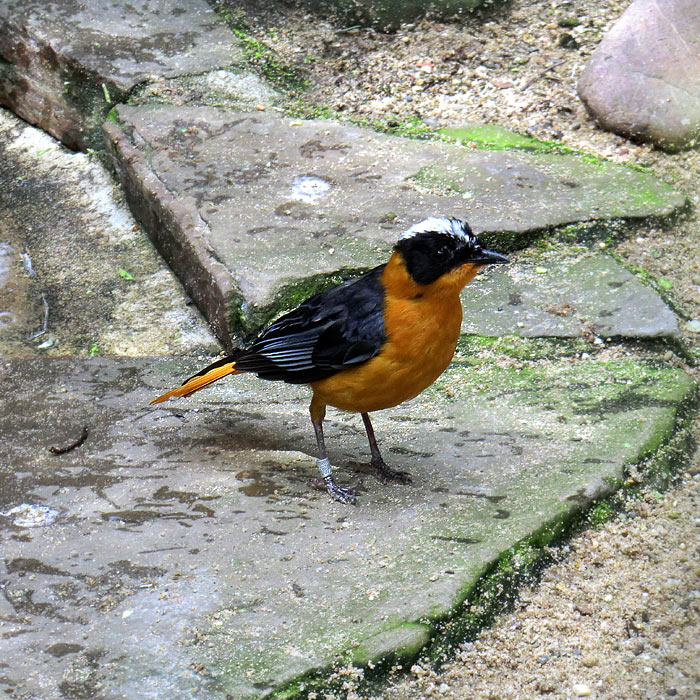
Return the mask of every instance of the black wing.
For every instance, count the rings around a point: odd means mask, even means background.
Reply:
[[[262,379],[281,380],[290,383],[308,383],[328,377],[343,369],[357,365],[377,355],[386,340],[383,312],[384,290],[380,280],[384,268],[383,264],[360,277],[327,290],[306,300],[296,309],[281,317],[265,330],[252,345],[236,356],[236,369],[257,373]]]

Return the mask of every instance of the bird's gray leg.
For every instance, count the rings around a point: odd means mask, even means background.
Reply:
[[[318,445],[319,457],[317,461],[318,468],[326,486],[329,495],[334,499],[344,503],[355,503],[355,495],[351,490],[343,488],[337,485],[332,475],[332,469],[328,458],[326,450],[322,423],[325,416],[325,405],[318,401],[314,395],[310,408],[311,417]]]
[[[384,461],[379,450],[373,428],[368,413],[361,413],[368,439],[371,453],[371,465],[378,473],[381,479],[385,481],[395,481],[406,484],[413,482],[409,472],[396,470],[389,467]]]

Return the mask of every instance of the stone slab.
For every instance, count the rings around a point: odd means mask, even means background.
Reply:
[[[471,150],[456,144],[403,139],[332,121],[297,120],[263,113],[239,113],[215,108],[148,106],[118,106],[118,123],[105,123],[107,145],[131,208],[212,325],[222,343],[228,344],[231,331],[251,334],[278,311],[299,301],[333,278],[383,263],[401,231],[429,215],[451,215],[464,218],[495,247],[515,249],[550,227],[578,221],[668,214],[684,205],[685,198],[649,174],[598,161],[591,163],[578,156]]]
[[[700,145],[700,11],[697,0],[635,0],[603,39],[589,60],[578,82],[578,93],[593,118],[604,128],[632,138],[651,142],[665,149],[674,150]]]
[[[524,337],[556,337],[571,338],[596,336],[622,338],[676,338],[680,334],[677,317],[653,289],[645,285],[609,255],[594,255],[575,261],[556,261],[533,264],[514,263],[492,272],[479,284],[466,287],[462,297],[464,313],[462,332],[490,336],[516,335]]]
[[[3,642],[1,685],[18,697],[92,697],[166,700],[260,698],[286,687],[292,697],[300,688],[295,679],[349,660],[366,663],[391,652],[411,658],[446,616],[458,612],[468,590],[504,550],[549,525],[557,526],[616,486],[627,466],[647,458],[679,429],[676,418],[693,396],[693,380],[678,369],[633,361],[532,364],[519,371],[492,365],[470,368],[454,366],[420,399],[376,415],[375,426],[386,457],[414,473],[412,486],[386,485],[347,467],[348,460],[364,459],[367,450],[359,417],[332,412],[328,419],[327,440],[340,482],[357,488],[360,503],[354,508],[331,501],[308,483],[315,474],[314,442],[306,408],[308,389],[267,383],[245,375],[219,384],[189,400],[151,409],[146,402],[196,368],[179,360],[75,360],[34,358],[0,363],[0,434],[10,437],[0,441],[0,624]],[[48,447],[73,442],[86,425],[90,431],[83,446],[62,455],[50,454]]]
[[[141,83],[217,69],[242,60],[238,41],[205,0],[163,0],[129,3],[95,0],[85,4],[74,0],[6,0],[0,4],[0,102],[29,122],[47,131],[74,150],[102,144],[98,129],[110,108],[125,99],[131,90]]]
[[[22,355],[86,355],[91,352],[124,355],[215,353],[220,349],[205,321],[189,301],[178,282],[133,219],[118,188],[100,163],[84,154],[69,152],[44,132],[30,126],[0,108],[0,320],[0,355],[4,357]]]

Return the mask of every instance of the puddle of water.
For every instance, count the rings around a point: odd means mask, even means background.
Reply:
[[[262,497],[274,494],[280,487],[269,479],[262,477],[257,470],[250,470],[248,471],[242,471],[237,473],[235,478],[248,482],[239,487],[239,491],[248,496],[255,497]]]
[[[21,574],[40,574],[62,576],[69,576],[66,572],[44,563],[37,559],[33,558],[25,558],[20,557],[12,560],[6,563],[8,573],[13,573],[18,572]]]

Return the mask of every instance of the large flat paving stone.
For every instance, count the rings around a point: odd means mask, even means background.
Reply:
[[[4,0],[0,5],[0,102],[29,122],[47,131],[73,149],[95,147],[100,140],[99,127],[110,108],[123,100],[138,85],[173,77],[206,72],[241,61],[241,52],[238,41],[205,0],[164,0],[131,3],[95,0],[85,3],[74,0],[56,0],[48,3],[37,0]]]
[[[686,198],[648,174],[571,155],[517,153],[509,151],[475,151],[456,144],[403,139],[331,121],[297,120],[261,113],[238,113],[224,109],[141,105],[117,107],[118,123],[105,123],[107,144],[130,206],[225,345],[232,331],[251,333],[282,308],[299,301],[333,276],[371,267],[383,261],[402,230],[429,215],[452,215],[465,218],[495,246],[512,249],[554,226],[578,221],[668,214],[684,204]]]
[[[554,261],[538,264],[514,263],[492,272],[479,283],[468,286],[462,295],[464,314],[462,332],[488,336],[518,335],[524,337],[552,337],[573,338],[591,335],[620,338],[676,338],[680,333],[676,316],[657,293],[611,257],[599,254],[571,261]]]
[[[542,542],[580,509],[616,488],[629,465],[653,458],[657,449],[688,426],[677,421],[689,411],[694,395],[693,380],[679,369],[634,361],[531,364],[520,370],[488,365],[473,369],[454,365],[434,388],[415,401],[376,415],[376,427],[387,458],[413,472],[412,486],[384,485],[363,472],[346,467],[350,460],[367,458],[360,418],[335,412],[329,416],[327,438],[339,481],[357,488],[360,498],[356,508],[335,503],[308,483],[315,474],[314,442],[306,411],[308,389],[267,384],[247,375],[219,384],[189,400],[151,409],[146,403],[196,367],[176,360],[77,360],[34,358],[1,363],[0,434],[11,437],[0,442],[0,621],[3,643],[0,685],[17,698],[98,697],[160,700],[259,698],[286,687],[292,697],[306,673],[319,671],[321,683],[334,663],[366,664],[392,652],[406,659],[423,647],[447,615],[458,614],[472,586],[505,550],[535,533]],[[86,425],[90,431],[84,445],[62,455],[50,454],[48,446],[72,443]]]
[[[35,355],[86,355],[90,352],[124,355],[215,353],[219,347],[208,326],[190,302],[179,283],[134,220],[118,188],[100,163],[84,154],[69,152],[51,137],[0,108],[0,314],[0,356]]]

